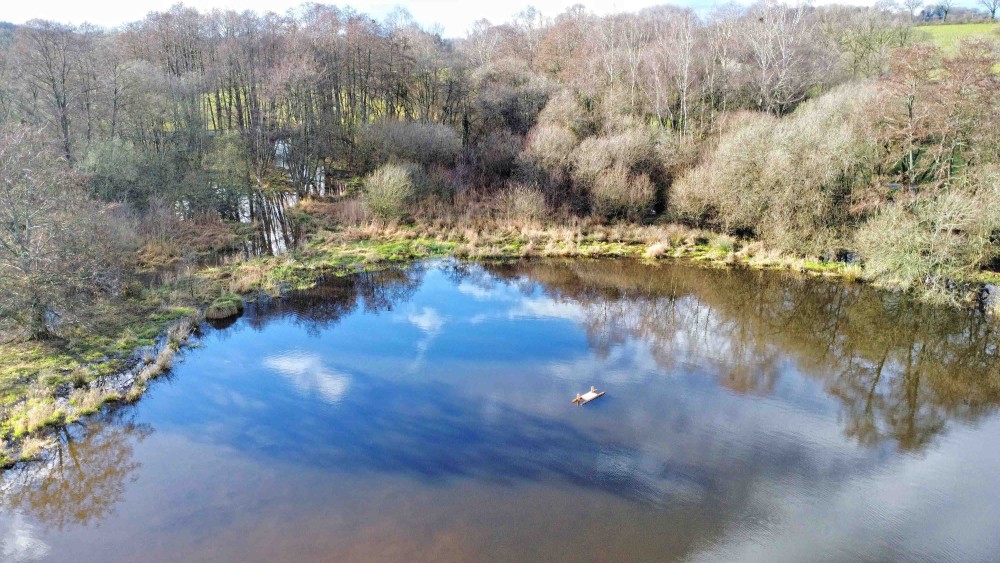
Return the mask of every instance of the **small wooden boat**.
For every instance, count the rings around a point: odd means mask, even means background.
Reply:
[[[589,391],[583,394],[577,394],[576,398],[572,402],[581,406],[590,402],[596,399],[605,395],[605,391],[598,392],[595,387],[592,386]]]

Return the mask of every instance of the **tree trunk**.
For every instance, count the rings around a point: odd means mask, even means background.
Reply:
[[[47,307],[39,301],[35,300],[32,305],[30,313],[29,330],[29,338],[32,340],[47,340],[52,336],[48,328],[47,319]]]

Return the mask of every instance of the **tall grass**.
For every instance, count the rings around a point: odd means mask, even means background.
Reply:
[[[544,219],[546,214],[546,207],[544,195],[537,187],[520,184],[514,184],[500,191],[496,198],[496,203],[500,216],[509,223],[520,221],[536,222]]]

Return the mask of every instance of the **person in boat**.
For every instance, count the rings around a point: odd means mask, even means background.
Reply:
[[[591,386],[590,390],[588,394],[592,396],[587,399],[591,400],[597,396],[601,396],[597,394],[596,386]],[[582,404],[585,397],[578,393],[575,398],[572,402],[576,404]]]

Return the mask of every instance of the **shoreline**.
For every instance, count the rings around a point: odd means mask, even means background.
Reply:
[[[842,280],[847,283],[867,283],[859,265],[784,255],[764,249],[759,243],[739,241],[731,237],[674,226],[526,225],[500,224],[463,228],[438,223],[409,226],[374,224],[313,232],[292,254],[237,260],[223,265],[202,267],[187,277],[151,290],[159,300],[152,312],[127,319],[116,343],[120,354],[72,366],[58,346],[38,352],[38,343],[4,343],[2,364],[23,361],[25,354],[6,354],[34,346],[34,355],[20,369],[18,381],[31,382],[14,389],[4,389],[5,398],[0,410],[0,470],[44,458],[57,431],[102,408],[137,402],[148,388],[148,383],[169,371],[175,354],[187,345],[210,308],[220,302],[252,300],[262,292],[278,297],[290,291],[312,288],[326,276],[342,276],[426,259],[450,257],[474,261],[498,261],[555,258],[574,259],[629,258],[655,263],[682,261],[705,267],[771,270]],[[988,313],[1000,317],[1000,299],[995,295],[998,278],[964,282],[978,288],[981,300],[984,288],[994,293]],[[83,344],[83,357],[107,352],[96,344]],[[39,383],[54,374],[56,384]],[[147,334],[147,338],[136,338],[133,333]]]

